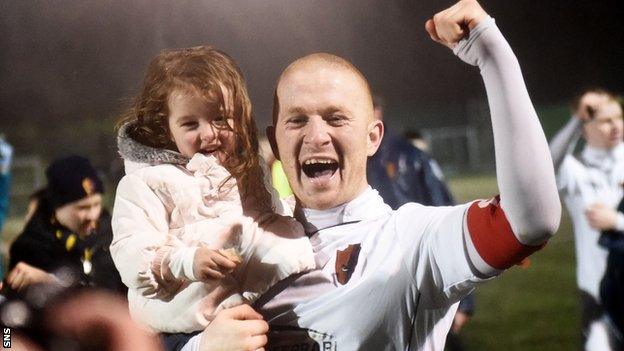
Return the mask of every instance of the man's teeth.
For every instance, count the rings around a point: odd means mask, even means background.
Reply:
[[[320,164],[330,164],[335,162],[333,160],[323,159],[309,159],[304,162],[305,165]]]

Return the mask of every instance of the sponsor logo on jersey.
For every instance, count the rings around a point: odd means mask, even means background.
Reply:
[[[268,343],[266,347],[266,351],[337,351],[337,343],[335,339],[332,335],[326,333],[322,333],[314,330],[301,328],[272,326],[272,330],[268,333]]]

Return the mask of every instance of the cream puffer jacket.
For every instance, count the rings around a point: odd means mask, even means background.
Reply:
[[[279,214],[272,212],[243,215],[239,193],[236,183],[214,157],[196,154],[191,160],[174,151],[152,148],[141,144],[128,137],[127,126],[121,128],[118,137],[118,146],[125,163],[126,172],[117,189],[112,222],[114,237],[111,246],[111,254],[124,282],[129,288],[128,297],[131,314],[138,321],[159,332],[189,332],[203,330],[220,309],[254,301],[271,286],[290,275],[313,269],[315,264],[311,245],[300,224],[291,217],[291,209],[274,199],[274,207]],[[243,260],[234,273],[214,282],[201,282],[194,277],[193,262],[195,251],[201,244],[216,249],[234,248]]]

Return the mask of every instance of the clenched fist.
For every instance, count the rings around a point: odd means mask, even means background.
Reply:
[[[460,0],[459,2],[447,9],[436,14],[426,22],[425,27],[431,38],[435,41],[453,49],[461,39],[468,35],[469,31],[477,26],[483,19],[487,17],[487,14],[476,0]]]
[[[600,94],[595,92],[588,92],[583,95],[580,100],[578,108],[575,112],[575,116],[580,119],[584,122],[588,122],[592,120],[595,116],[599,109],[610,102],[610,97],[604,94]]]

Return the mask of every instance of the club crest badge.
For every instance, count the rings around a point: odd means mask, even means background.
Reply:
[[[338,281],[341,285],[345,285],[350,279],[354,271],[358,261],[359,252],[361,247],[360,244],[353,244],[355,245],[350,245],[342,251],[338,250],[336,254],[336,258],[335,267],[336,277]]]
[[[95,183],[92,179],[87,177],[83,179],[82,184],[83,189],[87,195],[92,195],[95,191]]]

